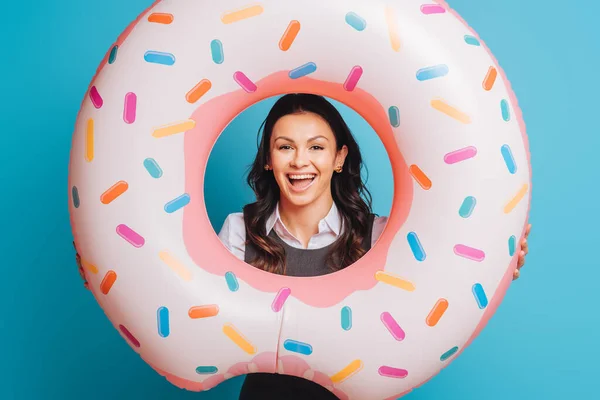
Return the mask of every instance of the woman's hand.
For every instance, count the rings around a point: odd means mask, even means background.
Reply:
[[[77,249],[76,252],[75,256],[76,260],[76,263],[78,267],[79,273],[84,282],[84,287],[89,290],[89,285],[86,278],[85,274],[85,270],[83,269],[80,255],[77,253]],[[75,244],[73,241],[73,245],[75,246]]]
[[[517,269],[514,271],[513,276],[513,280],[519,279],[520,275],[520,269],[524,266],[525,262],[525,257],[528,253],[528,246],[527,239],[529,235],[531,228],[531,224],[529,224],[525,232],[525,235],[521,243],[521,250],[518,258]]]

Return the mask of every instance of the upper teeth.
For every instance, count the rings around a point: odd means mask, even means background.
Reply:
[[[292,179],[310,179],[315,177],[315,174],[304,174],[302,175],[289,175],[289,178]]]

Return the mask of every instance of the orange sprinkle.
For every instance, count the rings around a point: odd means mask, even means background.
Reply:
[[[203,306],[196,306],[190,308],[188,313],[191,319],[198,319],[203,318],[212,317],[216,316],[219,312],[219,307],[216,305],[207,305]]]
[[[251,5],[243,8],[227,12],[222,15],[221,19],[224,24],[228,24],[240,21],[242,20],[260,15],[264,10],[261,5]]]
[[[301,26],[298,20],[291,21],[283,35],[279,43],[279,47],[282,51],[286,51],[290,48],[296,37],[299,31]]]
[[[398,29],[396,21],[396,16],[393,8],[387,6],[385,11],[386,21],[388,28],[388,33],[392,49],[397,52],[399,51],[401,46],[400,39],[398,35]]]
[[[82,258],[81,259],[81,263],[83,268],[87,270],[93,274],[97,274],[99,272],[96,266],[86,261]]]
[[[117,274],[113,271],[112,270],[107,272],[100,285],[101,292],[106,295],[106,293],[107,295],[115,282],[117,278]]]
[[[153,13],[149,15],[148,20],[149,22],[153,23],[168,24],[172,23],[174,18],[172,14],[164,13]]]
[[[212,86],[211,80],[203,79],[193,88],[186,94],[186,100],[190,103],[194,103],[210,90]]]
[[[463,112],[447,103],[447,102],[441,99],[432,99],[431,102],[431,106],[435,109],[462,123],[467,124],[471,123],[471,120],[469,116]]]
[[[91,117],[87,122],[86,136],[85,145],[85,160],[90,163],[94,157],[94,121]]]
[[[108,204],[115,200],[118,197],[124,193],[128,188],[128,183],[124,181],[119,181],[112,186],[103,193],[100,197],[101,202],[104,204]]]
[[[483,88],[487,91],[491,90],[495,82],[497,75],[497,71],[492,65],[489,69],[483,82]]]
[[[430,312],[426,319],[427,325],[431,326],[435,326],[439,321],[447,309],[449,304],[446,299],[441,298],[437,301],[435,305]]]
[[[415,165],[411,165],[409,169],[409,171],[413,177],[417,182],[424,190],[428,190],[431,188],[432,184],[431,180],[427,177],[427,176],[419,167]]]
[[[528,184],[523,184],[520,189],[518,193],[509,201],[504,208],[504,213],[507,214],[511,212],[520,202],[523,199],[527,192],[528,188]]]

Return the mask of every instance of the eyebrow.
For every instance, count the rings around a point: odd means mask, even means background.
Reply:
[[[293,143],[295,141],[285,136],[280,136],[275,139],[275,141],[276,141],[280,139],[289,141]],[[308,139],[309,142],[321,138],[327,140],[329,139],[322,135],[318,135],[320,136],[311,137],[313,138]]]

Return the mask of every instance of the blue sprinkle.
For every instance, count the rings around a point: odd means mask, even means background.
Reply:
[[[289,351],[305,355],[311,355],[313,350],[312,346],[306,343],[300,342],[293,340],[288,339],[284,343],[284,348]]]
[[[116,60],[117,57],[118,47],[116,44],[111,50],[108,61],[109,64],[113,64]]]
[[[144,166],[150,175],[154,178],[159,178],[163,175],[163,171],[162,170],[156,161],[152,158],[148,158],[144,160]]]
[[[510,237],[508,243],[509,250],[509,254],[511,257],[515,254],[516,248],[516,238],[514,235]]]
[[[157,311],[157,317],[158,333],[161,337],[165,338],[169,336],[170,332],[169,319],[169,312],[168,308],[164,307],[160,307]]]
[[[503,99],[500,103],[502,115],[503,120],[508,122],[509,120],[510,122],[510,112],[509,105],[507,101],[508,100]]]
[[[423,81],[440,77],[446,76],[449,71],[448,66],[444,64],[423,68],[417,71],[416,76],[419,81]]]
[[[346,330],[347,331],[351,329],[352,325],[352,311],[350,307],[346,306],[342,308],[341,313],[341,323],[342,329]]]
[[[236,277],[234,273],[228,271],[225,275],[226,282],[230,291],[235,292],[239,289],[239,285]]]
[[[316,71],[317,67],[315,63],[313,62],[309,62],[289,72],[289,77],[292,79],[297,79],[303,77],[312,73]]]
[[[345,19],[348,24],[354,28],[359,31],[363,31],[366,27],[366,20],[357,14],[353,12],[348,12],[346,15]]]
[[[408,242],[415,258],[419,261],[424,261],[426,257],[425,251],[424,250],[416,233],[414,232],[410,232],[407,236]]]
[[[180,209],[190,203],[190,196],[186,193],[172,200],[166,204],[165,203],[164,210],[168,213],[172,213]]]
[[[212,57],[213,61],[217,64],[222,64],[224,61],[224,55],[222,42],[216,39],[211,42],[211,47]]]
[[[464,38],[464,40],[467,44],[475,46],[480,46],[480,44],[479,40],[475,37],[471,35],[465,35]]]
[[[215,366],[200,366],[196,368],[196,373],[199,374],[203,375],[206,374],[214,374],[218,372],[218,368]]]
[[[173,54],[169,53],[154,51],[148,51],[144,54],[144,58],[146,62],[159,64],[171,66],[175,63],[175,57]]]
[[[503,157],[505,162],[508,169],[511,174],[515,174],[515,173],[517,169],[513,155],[511,150],[509,146],[505,144],[505,145],[502,146],[501,151]]]
[[[458,347],[456,346],[455,346],[443,354],[440,358],[441,361],[445,361],[453,355],[458,351]]]
[[[73,186],[72,189],[72,198],[73,204],[75,208],[79,208],[80,204],[80,200],[78,190],[76,186]]]
[[[473,285],[472,290],[478,305],[480,309],[484,309],[488,304],[488,300],[484,290],[481,284],[477,283]]]
[[[464,200],[459,210],[459,215],[464,218],[466,218],[470,217],[476,205],[476,198],[472,196],[467,196]]]
[[[400,115],[398,107],[394,106],[391,106],[388,111],[390,122],[393,127],[399,127],[400,125]]]

